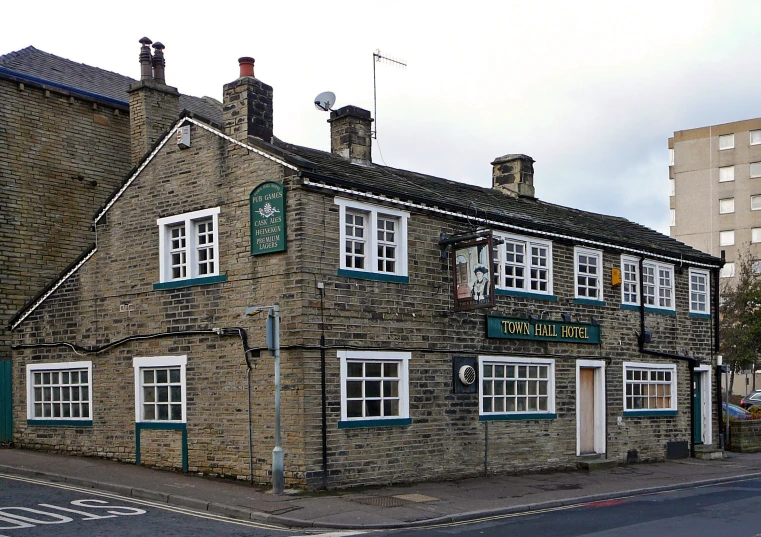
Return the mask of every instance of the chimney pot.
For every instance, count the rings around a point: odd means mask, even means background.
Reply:
[[[238,58],[240,70],[240,78],[247,77],[254,77],[254,66],[255,60],[251,57],[242,57]]]
[[[161,42],[157,42],[153,44],[154,52],[152,61],[154,81],[160,84],[166,84],[165,75],[165,61],[163,51],[165,47]]]
[[[153,42],[148,37],[144,37],[139,40],[142,46],[140,50],[139,61],[141,68],[141,81],[149,81],[153,79],[152,64],[152,58],[149,45]]]

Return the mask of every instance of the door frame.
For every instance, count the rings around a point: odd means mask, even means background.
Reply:
[[[579,405],[580,397],[580,368],[589,368],[594,369],[594,449],[596,454],[606,454],[606,405],[605,382],[605,360],[586,360],[578,359],[576,363],[576,455],[581,456],[581,448],[580,444],[581,438],[580,411]]]
[[[701,389],[700,395],[701,399],[701,412],[700,412],[702,440],[704,445],[709,446],[713,445],[712,408],[712,397],[711,382],[712,378],[711,371],[711,366],[705,364],[694,367],[694,373],[700,375]],[[694,382],[691,378],[690,382]]]

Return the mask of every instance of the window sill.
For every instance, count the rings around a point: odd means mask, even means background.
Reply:
[[[705,313],[690,312],[688,316],[692,318],[703,319],[711,319],[711,314]]]
[[[527,420],[552,420],[557,419],[557,413],[516,413],[514,414],[485,414],[479,415],[479,421],[504,421]]]
[[[393,418],[389,419],[372,419],[354,420],[338,421],[338,429],[367,428],[397,426],[403,426],[410,425],[412,422],[411,418]]]
[[[27,419],[27,426],[51,427],[93,427],[93,420],[78,420],[56,419]]]
[[[495,288],[495,294],[499,295],[517,297],[557,302],[558,301],[558,297],[554,295],[539,293],[505,289]]]
[[[604,300],[600,300],[580,298],[576,298],[571,301],[575,304],[584,305],[599,306],[603,307],[606,306],[606,302]]]
[[[659,308],[649,306],[645,306],[645,312],[650,313],[663,315],[676,316],[676,311],[674,310]],[[640,306],[631,304],[621,304],[619,309],[626,310],[640,311]]]
[[[407,284],[409,281],[409,277],[400,275],[379,273],[344,269],[339,269],[337,274],[340,276],[369,280],[390,282]]]
[[[678,410],[631,410],[629,411],[624,411],[623,414],[624,417],[658,417],[669,416],[673,417],[678,415]]]
[[[143,430],[186,430],[186,422],[174,422],[168,421],[164,422],[160,421],[156,421],[154,422],[136,422],[136,428]]]
[[[158,290],[173,289],[193,286],[198,285],[204,285],[220,283],[227,281],[227,275],[220,275],[216,276],[211,276],[164,282],[156,283],[153,284],[153,289]]]

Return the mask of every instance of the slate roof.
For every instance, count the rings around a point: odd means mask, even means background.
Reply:
[[[37,49],[30,46],[23,49],[0,56],[0,67],[21,74],[92,94],[98,95],[128,104],[127,90],[136,80],[123,75],[69,60]],[[222,103],[208,97],[202,98],[180,94],[180,110],[185,109],[220,125],[222,121]]]
[[[424,204],[473,215],[476,209],[479,216],[517,226],[629,248],[711,265],[721,265],[721,260],[651,229],[624,218],[579,210],[529,198],[517,198],[494,189],[479,187],[424,174],[374,164],[358,165],[330,153],[277,141],[285,159],[291,154],[297,158],[290,161],[304,170],[305,175],[332,184]]]

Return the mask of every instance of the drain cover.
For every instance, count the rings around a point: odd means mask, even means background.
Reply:
[[[355,499],[354,501],[362,504],[380,507],[397,507],[407,505],[411,501],[391,496],[379,496],[377,497],[371,497]]]

